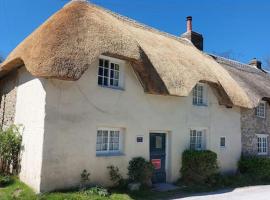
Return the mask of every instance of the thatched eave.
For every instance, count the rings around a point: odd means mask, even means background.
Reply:
[[[142,84],[146,92],[165,95],[188,96],[196,83],[202,80],[213,83],[219,86],[233,105],[244,107],[252,107],[252,103],[245,92],[223,67],[219,64],[211,57],[201,52],[184,39],[159,31],[84,1],[73,1],[51,17],[20,44],[8,57],[1,66],[0,71],[0,75],[5,74],[17,66],[15,59],[20,58],[29,72],[35,76],[49,78],[54,78],[66,80],[78,80],[82,75],[101,54],[116,55],[123,58],[132,64],[133,68]]]

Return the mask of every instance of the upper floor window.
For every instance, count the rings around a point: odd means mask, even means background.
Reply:
[[[205,105],[207,104],[206,99],[206,86],[204,84],[198,83],[193,89],[193,105]]]
[[[192,129],[194,130],[190,130],[190,149],[195,150],[204,150],[206,145],[205,144],[205,130],[198,130]]]
[[[105,57],[101,57],[99,60],[98,75],[98,85],[108,87],[116,88],[120,88],[122,87],[121,82],[122,84],[120,72],[121,70],[120,61],[119,63],[117,59],[110,59]]]
[[[267,139],[268,135],[262,134],[258,134],[257,137],[257,145],[258,155],[267,155],[268,151],[268,143]]]
[[[266,112],[266,102],[264,101],[260,102],[259,104],[256,108],[256,116],[263,118],[265,118]]]
[[[97,132],[96,148],[96,152],[99,153],[117,153],[121,152],[122,140],[122,129],[116,128],[99,128]]]

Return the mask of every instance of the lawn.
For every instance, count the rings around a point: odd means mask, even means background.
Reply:
[[[176,191],[172,192],[164,192],[162,193],[158,192],[154,192],[150,190],[144,190],[132,193],[126,193],[123,191],[111,191],[111,194],[107,197],[103,197],[98,195],[88,194],[84,192],[77,191],[71,192],[59,192],[37,195],[27,186],[21,182],[16,178],[13,183],[3,188],[0,188],[0,199],[3,200],[147,200],[162,199],[175,196],[177,192]]]
[[[107,197],[103,197],[96,195],[86,194],[82,192],[66,192],[52,193],[40,195],[36,195],[30,188],[21,182],[17,179],[15,179],[13,183],[10,185],[6,187],[2,188],[0,188],[0,199],[3,200],[90,200],[88,199],[95,200],[132,200],[132,199],[129,195],[125,194],[118,194],[114,193]]]
[[[91,194],[88,192],[75,191],[47,193],[48,194],[37,195],[27,186],[21,182],[15,177],[13,183],[7,186],[0,189],[0,200],[156,200],[178,198],[193,195],[195,194],[193,193],[214,191],[224,189],[255,185],[260,185],[269,184],[269,182],[267,183],[259,181],[251,177],[245,176],[233,176],[231,177],[227,177],[223,179],[223,184],[219,185],[218,183],[216,187],[209,187],[194,185],[189,187],[179,184],[181,189],[169,192],[156,192],[149,189],[142,190],[132,193],[125,191],[110,190],[110,195],[105,197],[93,194]]]

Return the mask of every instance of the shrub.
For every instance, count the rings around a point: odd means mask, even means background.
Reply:
[[[93,195],[97,195],[103,197],[108,197],[109,195],[109,194],[108,190],[102,187],[96,187],[98,186],[94,187],[93,187],[83,192],[85,195],[91,195],[89,196]]]
[[[8,175],[0,175],[0,187],[4,187],[12,183],[13,181],[12,177]]]
[[[90,173],[88,173],[86,169],[84,169],[81,174],[80,177],[81,175],[81,180],[79,181],[81,181],[80,185],[80,189],[83,190],[86,188],[90,180],[89,176],[90,178]]]
[[[118,167],[111,165],[107,167],[109,171],[110,179],[114,184],[115,186],[120,187],[122,188],[126,186],[126,182],[121,174],[120,175],[119,169]]]
[[[182,159],[182,167],[180,171],[182,176],[182,180],[183,180],[185,184],[204,184],[213,185],[215,182],[218,175],[217,154],[211,151],[205,150],[207,151],[201,151],[187,150],[183,152]]]
[[[137,158],[133,158],[129,163],[128,169],[128,173],[129,179],[133,182],[138,182],[144,184],[148,184],[148,183],[151,179],[153,175],[154,170],[154,166],[149,162],[144,159],[145,158],[139,157],[135,157]]]
[[[8,129],[0,131],[0,159],[1,167],[0,169],[2,174],[18,173],[20,166],[20,154],[22,139],[22,137],[19,131],[19,127],[13,125],[8,128]]]
[[[238,164],[238,167],[241,174],[246,174],[255,178],[258,180],[266,181],[270,181],[270,158],[262,157],[254,157],[256,156],[250,157],[246,157],[242,156]]]

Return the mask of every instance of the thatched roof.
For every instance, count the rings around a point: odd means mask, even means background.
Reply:
[[[253,107],[257,106],[260,101],[260,100],[264,99],[269,101],[270,99],[270,75],[265,71],[261,69],[259,69],[254,66],[249,65],[245,64],[229,59],[214,55],[212,55],[213,58],[224,67],[245,91],[248,95],[253,105]]]
[[[197,82],[202,81],[207,82],[218,89],[218,93],[226,99],[225,104],[231,104],[243,107],[251,107],[252,104],[244,91],[222,66],[217,63],[211,56],[205,54],[198,50],[188,41],[151,28],[87,2],[74,1],[66,5],[66,6],[50,18],[18,46],[8,57],[1,66],[0,71],[0,76],[4,75],[14,68],[24,64],[28,71],[35,76],[68,80],[78,80],[93,62],[102,54],[115,56],[130,61],[142,84],[146,92],[157,94],[187,96]]]

